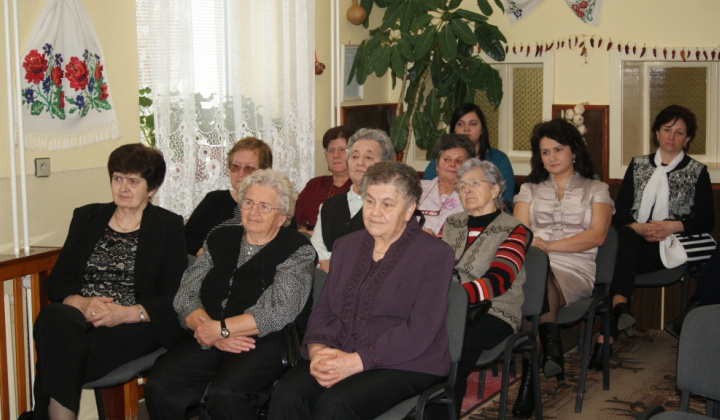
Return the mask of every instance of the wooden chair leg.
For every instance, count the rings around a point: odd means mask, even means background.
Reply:
[[[134,378],[122,384],[114,387],[102,389],[95,389],[96,401],[98,409],[98,415],[100,420],[110,419],[137,420],[138,414],[139,391],[137,378]]]

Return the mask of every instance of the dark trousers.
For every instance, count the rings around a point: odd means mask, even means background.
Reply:
[[[610,286],[610,296],[623,295],[629,302],[634,284],[635,275],[656,271],[665,268],[660,258],[658,242],[649,242],[630,228],[626,226],[623,226],[618,229],[618,247],[616,260],[612,282]]]
[[[389,369],[368,370],[353,375],[328,388],[321,387],[309,371],[310,361],[302,360],[282,377],[274,389],[271,400],[269,415],[269,420],[334,419],[342,420],[361,419],[373,419],[404,400],[421,392],[432,384],[439,382],[443,378],[429,374]]]
[[[191,331],[186,331],[155,364],[149,375],[145,388],[146,402],[151,419],[157,420],[164,419],[178,420],[187,418],[186,413],[187,409],[199,403],[205,393],[204,402],[212,420],[233,419],[254,419],[270,393],[270,388],[286,369],[282,365],[280,332],[274,333],[260,339],[256,339],[256,348],[248,352],[236,353],[224,352],[215,348],[203,349],[193,337]]]
[[[508,337],[514,333],[513,328],[507,323],[497,317],[486,313],[477,325],[474,326],[466,325],[464,342],[461,359],[458,368],[457,379],[454,388],[454,392],[457,410],[457,416],[459,416],[463,398],[466,392],[467,378],[474,368],[477,361],[483,351],[491,349]],[[433,416],[432,418],[446,418],[446,416],[438,417]],[[433,414],[437,411],[433,408]],[[438,414],[442,410],[437,410]]]
[[[720,247],[717,247],[705,266],[702,274],[698,281],[697,288],[693,296],[702,305],[707,305],[720,304]]]
[[[37,357],[36,376],[34,387],[34,419],[47,419],[47,408],[51,398],[70,410],[78,412],[81,389],[83,384],[101,377],[123,364],[152,352],[160,346],[149,323],[124,324],[113,327],[95,327],[85,321],[83,314],[77,309],[69,305],[54,303],[45,307],[40,311],[34,326],[34,337]]]

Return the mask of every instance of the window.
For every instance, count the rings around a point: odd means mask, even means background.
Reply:
[[[610,178],[622,178],[632,157],[650,153],[655,150],[650,141],[652,122],[659,111],[670,104],[679,104],[689,109],[696,115],[698,129],[688,152],[692,157],[708,166],[712,181],[720,182],[720,171],[718,165],[720,154],[716,140],[720,121],[709,116],[718,115],[719,75],[719,64],[714,62],[671,60],[658,60],[654,57],[649,57],[645,60],[631,59],[614,52],[610,56],[612,68],[610,84],[611,91],[610,122]]]
[[[539,57],[506,56],[506,61],[498,63],[482,53],[483,59],[499,72],[502,79],[504,96],[500,105],[496,110],[488,102],[484,92],[478,92],[474,101],[484,112],[488,126],[491,146],[504,152],[509,156],[515,175],[527,175],[530,171],[530,137],[534,126],[538,123],[552,118],[552,104],[554,88],[554,53],[550,50]],[[408,159],[417,168],[425,168],[425,152],[416,147],[413,147],[415,159]]]
[[[164,153],[168,166],[168,175],[158,195],[161,205],[187,217],[207,192],[230,187],[225,154],[238,139],[251,136],[264,140],[273,150],[273,168],[287,173],[298,192],[314,174],[314,77],[312,61],[314,46],[314,0],[276,2],[264,0],[136,0],[140,88],[150,88],[153,104],[150,110],[154,118],[155,146]]]

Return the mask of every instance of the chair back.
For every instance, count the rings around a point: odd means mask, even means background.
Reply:
[[[461,357],[462,351],[467,317],[468,299],[467,293],[459,283],[452,281],[450,285],[448,301],[448,311],[446,323],[446,327],[449,339],[449,348],[451,360],[451,368],[450,377],[448,383],[454,385],[457,372],[457,365]]]
[[[609,285],[613,278],[615,262],[617,254],[618,241],[617,236],[617,232],[613,226],[610,226],[604,243],[598,247],[598,251],[595,259],[596,267],[595,284]]]
[[[315,270],[313,287],[312,294],[313,301],[312,305],[315,306],[319,299],[320,294],[324,286],[325,281],[327,277],[327,273],[323,270],[317,267]]]
[[[720,325],[718,321],[720,317],[720,305],[710,305],[696,308],[688,313],[683,325],[679,343],[677,370],[677,385],[683,394],[690,392],[715,400],[720,400],[720,360],[717,356],[717,352],[720,347]],[[687,398],[684,394],[681,398],[681,409],[687,411],[687,406],[682,407],[682,400]]]
[[[549,264],[548,256],[543,251],[536,247],[531,246],[526,253],[524,265],[526,275],[526,279],[523,285],[523,291],[524,299],[522,307],[522,313],[524,317],[528,317],[539,316],[542,312],[548,276]]]

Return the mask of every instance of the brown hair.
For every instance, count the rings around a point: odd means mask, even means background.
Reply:
[[[259,169],[266,169],[272,167],[272,152],[269,146],[261,140],[254,137],[247,137],[240,140],[234,144],[227,154],[227,164],[229,168],[232,164],[232,160],[236,152],[243,150],[249,150],[254,152],[258,155],[259,163]]]

